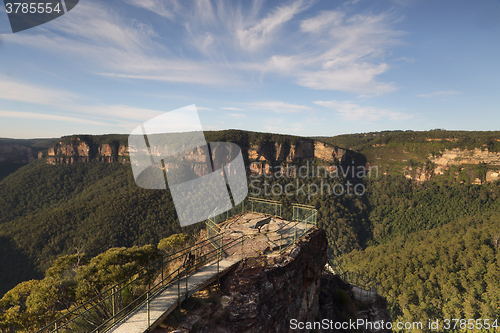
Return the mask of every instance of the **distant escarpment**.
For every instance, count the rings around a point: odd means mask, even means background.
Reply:
[[[1,180],[21,167],[35,161],[40,151],[45,149],[52,144],[54,139],[8,139],[0,138],[0,180]]]
[[[27,164],[35,160],[37,155],[35,150],[33,148],[20,145],[21,144],[11,144],[9,145],[5,144],[0,146],[0,163],[4,162],[8,162],[20,164]]]
[[[337,165],[362,165],[366,164],[366,158],[357,152],[329,145],[322,142],[306,138],[286,138],[276,135],[277,140],[264,140],[264,142],[255,142],[254,138],[246,137],[235,142],[241,147],[244,159],[249,162],[257,162],[264,171],[271,165],[293,163],[301,160],[314,159],[326,164]],[[48,149],[46,154],[40,153],[38,158],[45,158],[48,164],[71,164],[79,162],[88,163],[92,161],[110,163],[114,162],[129,163],[129,149],[126,135],[116,135],[112,141],[104,136],[79,136],[65,137]],[[193,167],[196,174],[202,175],[206,171],[204,165],[208,163],[203,157],[198,149],[192,149],[183,157],[188,162],[201,165]],[[149,151],[156,156],[164,156],[168,151],[170,147],[151,146]],[[230,137],[223,137],[218,140],[232,142]]]
[[[72,164],[78,162],[88,163],[94,161],[109,163],[116,162],[127,163],[129,154],[127,146],[118,142],[100,143],[88,137],[84,138],[76,137],[70,141],[66,140],[61,140],[51,147],[48,150],[46,159],[48,164]],[[39,153],[39,158],[44,158],[43,153]]]

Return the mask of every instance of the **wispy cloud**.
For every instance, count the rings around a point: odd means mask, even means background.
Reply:
[[[417,95],[418,97],[429,98],[439,96],[454,95],[461,94],[461,92],[459,91],[450,90],[448,91],[437,91],[430,93],[425,94],[421,94]]]
[[[373,121],[378,121],[384,119],[384,118],[397,121],[400,120],[405,120],[413,117],[413,115],[395,111],[388,110],[376,107],[362,106],[355,104],[349,101],[339,101],[334,100],[330,101],[315,101],[314,103],[318,105],[324,106],[332,109],[339,113],[344,119],[356,121],[360,120]]]
[[[295,134],[299,135],[304,131],[303,126],[304,124],[300,122],[287,122],[283,119],[278,118],[276,119],[270,119],[269,124],[264,124],[264,129],[268,132],[284,133],[285,132],[291,134]],[[283,130],[286,129],[285,131]]]
[[[345,14],[343,12],[335,11],[325,11],[315,17],[303,20],[300,25],[301,30],[307,32],[319,32],[325,29],[329,29],[333,26],[340,26],[343,22]]]
[[[224,110],[237,111],[243,111],[242,109],[234,107],[222,107],[220,108]]]
[[[196,109],[199,111],[214,111],[214,109],[206,107],[196,106]]]
[[[49,107],[54,111],[47,114],[32,112],[20,112],[8,110],[1,110],[0,117],[17,118],[28,118],[44,120],[53,120],[94,125],[106,125],[119,126],[125,129],[132,129],[139,123],[164,113],[160,111],[124,105],[93,105],[87,101],[87,97],[52,88],[39,86],[11,79],[0,75],[0,99]]]
[[[301,0],[300,0],[292,3],[293,4],[278,7],[266,16],[254,24],[247,28],[238,30],[236,34],[238,38],[241,48],[250,51],[255,51],[268,44],[273,40],[273,33],[287,22],[291,20],[294,16],[308,7],[308,4]]]
[[[7,35],[5,39],[9,42],[21,44],[41,49],[65,60],[72,59],[76,65],[86,64],[86,69],[103,76],[122,78],[214,85],[224,85],[237,83],[239,79],[229,71],[223,71],[227,64],[215,64],[208,60],[187,59],[181,55],[175,55],[169,45],[164,43],[150,24],[124,18],[110,8],[106,4],[91,1],[80,4],[71,11],[71,17],[64,16],[45,25],[42,30],[49,30],[51,33],[31,34],[15,36]]]
[[[289,56],[275,55],[268,63],[268,70],[296,77],[298,84],[314,89],[335,90],[365,94],[382,94],[396,89],[394,83],[377,81],[376,77],[388,70],[390,66],[382,60],[389,47],[400,43],[399,38],[405,33],[395,30],[391,26],[399,19],[392,13],[386,13],[375,15],[362,15],[348,16],[345,12],[337,11],[329,11],[321,13],[314,17],[302,21],[300,30],[309,36],[299,41],[302,49],[312,50],[308,53]]]
[[[247,116],[243,114],[237,113],[229,113],[225,114],[225,117],[236,118],[247,118]]]
[[[47,105],[51,106],[64,105],[70,103],[79,98],[77,94],[46,87],[42,87],[11,79],[8,77],[0,76],[0,99],[4,99],[19,102],[31,103],[41,105]]]
[[[160,25],[128,18],[105,3],[89,0],[78,5],[71,13],[40,27],[41,34],[9,35],[4,39],[10,43],[17,43],[41,49],[65,60],[70,59],[79,65],[85,63],[88,71],[112,78],[134,79],[193,84],[201,84],[213,87],[246,86],[250,83],[257,84],[268,75],[274,75],[312,89],[335,90],[359,94],[382,94],[396,89],[395,83],[378,81],[377,77],[390,69],[390,65],[383,59],[389,48],[399,43],[403,33],[393,28],[400,17],[391,12],[376,14],[369,13],[353,15],[344,10],[311,12],[313,1],[297,0],[282,4],[269,3],[264,6],[262,0],[237,4],[220,1],[198,0],[191,2],[150,0],[127,0],[128,4],[166,18]]]
[[[80,124],[85,124],[103,126],[110,125],[107,123],[98,121],[90,120],[78,117],[73,117],[60,115],[48,114],[44,114],[29,112],[12,111],[0,110],[0,118],[7,118],[28,119],[32,119],[45,120],[66,122]]]
[[[310,111],[313,109],[307,106],[288,103],[281,101],[268,101],[264,102],[256,102],[248,104],[253,108],[269,110],[279,113],[296,113],[306,111]]]
[[[126,2],[132,5],[154,12],[159,15],[165,17],[172,20],[175,16],[175,11],[178,10],[179,5],[177,1],[172,1],[150,0],[126,0]]]

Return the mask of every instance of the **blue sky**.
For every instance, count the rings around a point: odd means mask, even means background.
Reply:
[[[236,129],[310,136],[325,136],[386,130],[426,130],[438,128],[458,130],[499,130],[500,79],[500,1],[415,1],[411,0],[375,1],[362,0],[340,1],[234,1],[128,0],[114,1],[80,0],[79,4],[64,16],[43,25],[15,34],[11,34],[5,11],[0,16],[0,137],[24,138],[51,137],[74,134],[129,133],[141,123],[162,113],[193,104],[197,105],[204,130]]]

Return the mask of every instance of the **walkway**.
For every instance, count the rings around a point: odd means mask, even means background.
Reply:
[[[176,282],[171,284],[151,299],[149,303],[149,323],[151,323],[151,331],[157,325],[173,310],[178,306],[179,288],[180,292],[181,301],[185,299],[186,295],[186,277],[180,279],[180,283]],[[147,301],[141,305],[124,319],[107,332],[120,333],[133,333],[146,332],[148,327],[148,316]],[[217,280],[217,260],[202,267],[199,270],[188,276],[187,286],[188,296],[204,288],[208,285]],[[238,259],[227,258],[219,261],[219,277],[228,272],[230,267],[240,261]]]
[[[239,262],[241,259],[275,251],[293,242],[313,225],[300,222],[289,222],[280,218],[270,217],[266,224],[255,228],[256,224],[263,219],[262,214],[254,213],[247,213],[229,220],[225,223],[218,225],[225,244],[222,248],[223,256],[227,258],[220,260],[218,265],[216,260],[198,269],[187,278],[187,291],[188,297],[197,291],[202,289],[217,280],[217,276],[221,276],[227,273],[230,267]],[[149,305],[149,313],[147,302],[142,303],[130,314],[107,331],[114,333],[146,333],[149,325],[151,331],[159,324],[178,306],[179,292],[181,301],[186,298],[186,277],[172,283],[150,298]],[[242,243],[238,246],[240,237],[246,237]],[[225,248],[226,244],[231,244],[235,244]]]

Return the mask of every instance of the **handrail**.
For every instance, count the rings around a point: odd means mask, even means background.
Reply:
[[[124,287],[125,287],[147,274],[152,267],[160,262],[164,265],[165,263],[169,263],[185,255],[183,252],[189,249],[198,248],[200,244],[205,244],[213,239],[220,237],[224,237],[220,234],[218,234],[208,239],[205,239],[201,241],[196,243],[190,247],[189,246],[175,252],[167,255],[152,262],[146,266],[141,268],[135,273],[131,276],[124,279],[103,291],[91,299],[78,306],[74,309],[62,316],[54,320],[42,328],[37,331],[37,333],[45,330],[68,317],[101,297],[108,292],[113,290],[120,285],[124,283],[135,275],[139,275],[138,277],[128,282]],[[167,259],[167,262],[164,260]]]
[[[55,326],[55,330],[49,332],[54,332],[69,325],[79,318],[85,318],[94,309],[100,309],[107,313],[101,314],[108,318],[93,331],[98,332],[113,320],[113,325],[150,299],[163,289],[190,273],[194,266],[195,271],[217,256],[217,263],[224,257],[223,252],[241,243],[243,250],[243,243],[247,236],[243,235],[224,244],[224,232],[215,222],[216,216],[207,219],[207,227],[210,226],[217,234],[196,243],[192,246],[188,246],[154,261],[136,272],[133,276],[126,278],[63,315],[36,332],[41,332]],[[296,208],[304,208],[312,210],[304,217],[297,218],[293,221],[289,221],[276,230],[266,232],[261,234],[280,233],[280,253],[289,247],[292,243],[310,230],[309,224],[316,226],[316,220],[310,221],[308,220],[318,212],[311,206],[295,204]],[[151,288],[151,284],[145,293],[134,295],[132,300],[115,314],[115,306],[113,302],[113,315],[108,317],[109,313],[106,304],[113,297],[120,296],[124,289],[129,287],[145,278],[154,279],[155,274],[158,274],[160,265],[162,269],[162,279]],[[187,251],[196,251],[208,245],[211,244],[216,248],[198,257],[193,267],[191,262],[184,262],[166,277],[163,277],[163,267],[185,255]],[[282,213],[281,203],[264,199],[250,198],[257,203],[271,203],[280,207],[279,212],[275,209],[275,214],[267,214],[280,218]],[[292,228],[296,228],[299,223],[305,223],[306,226],[299,235],[295,232],[293,236],[283,237],[284,234],[289,232]],[[243,203],[241,212],[230,216],[234,216],[247,212]],[[67,320],[63,325],[57,327],[63,320]],[[94,327],[99,323],[91,323]],[[283,240],[287,244],[284,248]],[[254,212],[253,204],[251,211]],[[71,315],[75,316],[68,320]],[[258,208],[256,212],[262,209]]]
[[[315,207],[313,206],[301,204],[297,204],[295,203],[293,204],[292,205],[292,206],[304,208],[315,209]]]
[[[142,299],[145,297],[150,299],[153,298],[165,289],[188,274],[191,268],[193,267],[191,263],[184,263],[175,271],[142,294],[136,299]],[[140,306],[144,303],[144,299],[132,309],[129,311],[125,311],[127,307],[131,306],[132,303],[128,305],[124,308],[118,313],[114,316],[109,318],[92,332],[101,332],[100,329],[103,328],[113,320],[116,322],[124,318],[127,314],[131,313]],[[211,258],[218,257],[222,247],[220,249],[216,249],[209,252],[205,254],[201,257],[203,262],[209,262]],[[236,244],[242,239],[247,236],[243,235],[225,244],[223,247],[227,247],[226,249],[230,248]],[[174,275],[175,273],[175,278],[170,279],[166,284],[164,282]],[[234,243],[234,244],[228,247],[230,243]],[[184,268],[182,272],[180,268]],[[158,288],[161,284],[162,288]],[[116,320],[117,316],[120,319]],[[126,312],[124,314],[121,312]],[[196,263],[195,266],[196,269]]]

